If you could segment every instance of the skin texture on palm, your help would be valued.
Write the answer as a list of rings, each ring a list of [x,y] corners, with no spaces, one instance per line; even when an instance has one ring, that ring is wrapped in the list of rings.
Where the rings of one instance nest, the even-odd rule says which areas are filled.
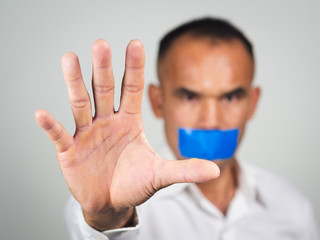
[[[121,99],[119,111],[115,113],[113,104],[114,92],[114,82],[111,61],[111,51],[107,42],[103,40],[98,40],[93,44],[92,51],[93,73],[92,83],[94,98],[95,116],[92,117],[90,98],[83,81],[78,58],[74,53],[67,53],[62,57],[61,64],[68,91],[69,98],[76,125],[76,131],[74,136],[69,135],[60,123],[55,120],[46,110],[37,110],[36,115],[36,121],[55,145],[60,166],[68,186],[72,194],[82,206],[85,219],[89,225],[99,230],[106,230],[124,226],[128,223],[133,212],[134,207],[146,201],[157,191],[174,183],[185,182],[204,182],[212,180],[219,176],[219,168],[213,162],[195,159],[179,161],[170,161],[162,158],[150,146],[145,136],[142,122],[141,105],[144,86],[144,69],[145,57],[142,43],[137,40],[130,41],[127,48],[125,72],[122,85]]]

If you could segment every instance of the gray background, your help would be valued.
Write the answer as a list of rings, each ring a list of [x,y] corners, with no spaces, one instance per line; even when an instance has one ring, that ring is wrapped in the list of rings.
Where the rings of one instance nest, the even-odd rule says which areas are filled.
[[[112,47],[114,68],[117,81],[117,100],[119,96],[119,85],[123,71],[125,48],[130,39],[137,38],[143,41],[147,55],[146,74],[147,84],[156,81],[155,58],[159,38],[172,27],[189,19],[209,15],[225,17],[245,31],[255,44],[257,59],[256,84],[262,86],[262,97],[256,117],[250,124],[239,154],[239,158],[265,168],[288,179],[309,198],[313,204],[318,224],[320,219],[319,166],[319,143],[320,129],[318,125],[320,116],[319,99],[319,84],[320,28],[319,1],[192,1],[69,1],[42,1],[38,0],[22,1],[0,0],[0,64],[1,150],[1,166],[0,183],[1,189],[0,211],[1,215],[0,232],[0,239],[68,239],[62,218],[64,204],[68,197],[69,193],[56,159],[54,147],[34,121],[34,111],[38,108],[46,109],[62,122],[71,134],[75,129],[60,66],[60,57],[64,52],[73,51],[79,55],[87,86],[90,87],[91,69],[91,44],[98,38],[107,39]],[[145,93],[143,105],[143,115],[147,136],[153,146],[157,147],[163,140],[162,123],[154,118]]]

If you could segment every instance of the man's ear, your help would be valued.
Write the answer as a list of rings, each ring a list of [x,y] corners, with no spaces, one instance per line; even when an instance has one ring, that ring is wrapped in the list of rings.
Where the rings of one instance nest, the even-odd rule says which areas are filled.
[[[252,119],[256,110],[258,103],[261,92],[261,89],[258,87],[254,87],[251,89],[250,96],[250,102],[249,117],[247,118]]]
[[[154,113],[157,118],[162,118],[163,116],[163,101],[162,90],[160,86],[157,86],[153,84],[150,84],[148,89],[149,99],[151,103],[152,107]]]

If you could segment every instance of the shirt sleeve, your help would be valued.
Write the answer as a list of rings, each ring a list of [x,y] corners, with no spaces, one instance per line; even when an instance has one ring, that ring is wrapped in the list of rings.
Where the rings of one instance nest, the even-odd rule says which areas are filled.
[[[64,216],[65,220],[65,224],[71,240],[133,240],[137,239],[138,230],[140,225],[137,211],[135,211],[134,223],[132,227],[120,228],[102,232],[100,232],[89,226],[84,219],[80,205],[72,196],[68,201],[65,207]]]
[[[301,239],[315,240],[319,240],[319,230],[317,226],[317,223],[315,218],[313,209],[311,204],[308,199],[304,204],[301,219],[303,223],[303,227],[302,234],[304,235]]]

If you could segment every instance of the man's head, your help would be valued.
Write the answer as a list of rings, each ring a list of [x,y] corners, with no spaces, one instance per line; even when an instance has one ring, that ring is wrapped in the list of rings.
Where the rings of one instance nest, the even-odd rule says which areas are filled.
[[[158,75],[160,86],[150,85],[149,94],[153,109],[156,116],[165,120],[165,131],[168,143],[178,159],[180,157],[177,145],[177,128],[182,127],[187,127],[205,129],[221,129],[240,128],[239,142],[243,135],[246,123],[253,115],[259,95],[259,88],[252,87],[254,72],[254,57],[252,45],[242,33],[226,21],[218,19],[206,18],[187,23],[171,31],[161,40],[158,58]]]

